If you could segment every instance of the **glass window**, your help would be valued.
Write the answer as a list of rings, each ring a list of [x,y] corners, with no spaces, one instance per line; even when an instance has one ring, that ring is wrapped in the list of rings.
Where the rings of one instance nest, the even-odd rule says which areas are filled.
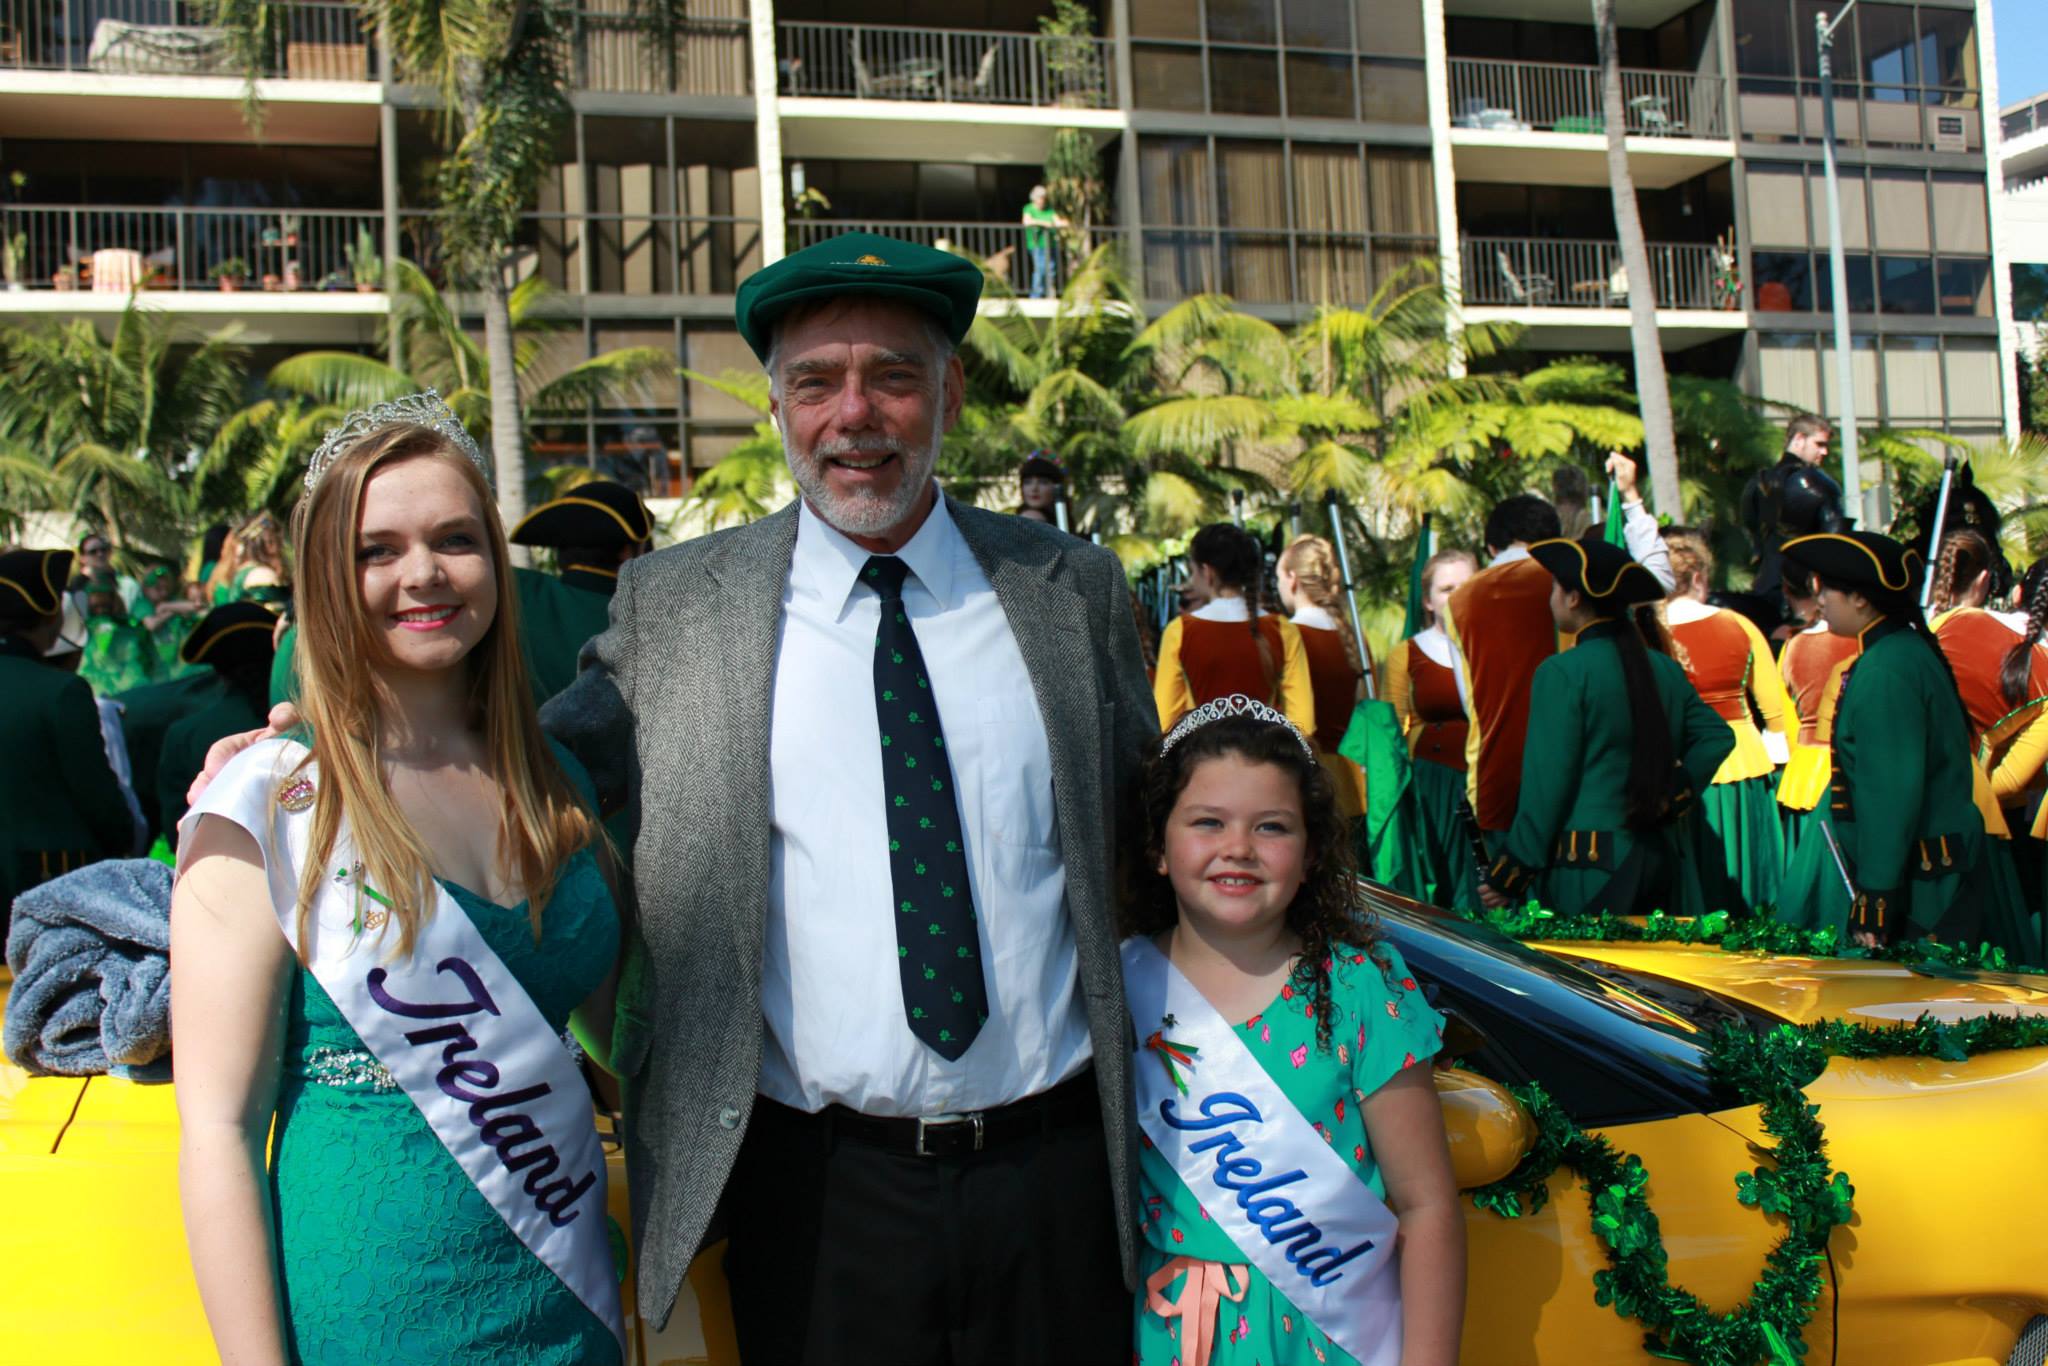
[[[1197,39],[1201,37],[1199,7],[1185,0],[1129,0],[1130,25],[1133,37]]]
[[[1738,88],[1738,110],[1742,137],[1746,140],[1767,143],[1783,143],[1798,142],[1800,133],[1800,103],[1795,93],[1795,83],[1789,80],[1746,78],[1740,80]]]
[[[690,369],[712,378],[718,378],[730,372],[743,376],[751,374],[759,368],[758,362],[736,330],[692,327],[685,332],[685,364]],[[760,415],[746,404],[710,386],[693,380],[686,383],[686,400],[690,417],[694,420],[727,420],[751,423]]]
[[[1859,422],[1875,420],[1880,412],[1878,397],[1879,358],[1876,338],[1871,336],[1852,337],[1851,373]],[[1833,413],[1839,412],[1836,352],[1830,334],[1822,334],[1820,356],[1823,397],[1821,403],[1811,411]]]
[[[1210,52],[1211,112],[1254,115],[1278,115],[1280,111],[1275,54],[1268,50],[1212,48]]]
[[[1370,122],[1421,125],[1428,123],[1428,101],[1425,71],[1423,63],[1361,58],[1359,65],[1363,120]]]
[[[1134,44],[1132,50],[1134,101],[1137,107],[1198,113],[1203,111],[1202,49],[1142,45]]]
[[[1423,236],[1436,234],[1432,168],[1427,150],[1374,147],[1368,149],[1368,201],[1373,232]]]
[[[1367,230],[1364,163],[1357,145],[1295,143],[1291,155],[1294,192],[1294,221],[1298,227],[1308,230],[1363,234]]]
[[[1758,335],[1760,396],[1769,401],[1788,405],[1800,411],[1815,412],[1821,408],[1817,352],[1813,337],[1803,334],[1767,333]]]
[[[2014,263],[2009,269],[2013,317],[2021,321],[2048,321],[2048,264]]]
[[[1848,309],[1852,312],[1873,313],[1877,307],[1871,259],[1868,255],[1846,253],[1845,258]],[[1821,311],[1832,310],[1833,304],[1831,258],[1825,250],[1813,253],[1816,308]]]
[[[1921,78],[1912,8],[1907,5],[1878,3],[1874,1],[1858,6],[1855,16],[1860,31],[1861,61],[1858,68],[1865,83],[1894,89],[1919,85]]]
[[[1918,424],[1941,421],[1942,409],[1939,339],[1933,336],[1892,335],[1884,338],[1883,349],[1887,421],[1896,424],[1902,421]]]
[[[1924,6],[1920,10],[1922,81],[1929,86],[1975,89],[1981,84],[1972,13],[1966,9],[1946,9]]]
[[[1848,250],[1866,249],[1869,244],[1865,183],[1862,172],[1845,170],[1838,174],[1843,245]],[[1825,177],[1817,171],[1808,178],[1813,241],[1815,246],[1824,247],[1831,245],[1829,210]]]
[[[1879,245],[1892,250],[1927,251],[1933,247],[1928,226],[1925,177],[1919,172],[1876,169],[1871,172],[1870,205]]]
[[[1945,252],[1989,252],[1985,182],[1981,177],[1937,171],[1932,177],[1931,189],[1936,247]]]
[[[1754,245],[1808,245],[1811,241],[1808,231],[1802,171],[1800,167],[1751,162],[1746,170],[1750,237]]]
[[[1213,41],[1261,43],[1270,44],[1277,42],[1275,0],[1207,0],[1208,37]]]
[[[1141,139],[1139,153],[1140,203],[1143,220],[1147,225],[1206,226],[1213,223],[1209,147],[1205,137],[1148,137]]]
[[[1288,222],[1284,144],[1277,141],[1219,140],[1215,147],[1219,222],[1233,228],[1287,228]]]
[[[1814,309],[1809,255],[1805,252],[1787,253],[1759,251],[1751,253],[1755,279],[1755,309],[1760,312],[1805,312]]]
[[[1283,0],[1284,33],[1287,44],[1298,47],[1347,48],[1351,46],[1350,18],[1345,8],[1328,0]]]
[[[1948,337],[1947,342],[1946,371],[1948,386],[1948,416],[1951,420],[1997,419],[2002,416],[2003,395],[1996,339],[1988,337]]]
[[[1936,265],[1940,309],[1943,314],[1987,317],[1991,315],[1990,262],[1980,259],[1943,259]],[[2015,300],[2015,315],[2019,316]]]
[[[1818,79],[1818,41],[1815,21],[1820,13],[1827,13],[1831,18],[1843,8],[1839,0],[1798,0],[1791,13],[1793,39],[1799,54],[1799,74],[1810,79]],[[1835,28],[1832,44],[1832,71],[1836,81],[1853,83],[1860,68],[1857,58],[1856,30],[1854,23],[1844,23]]]
[[[1356,0],[1358,50],[1364,52],[1420,57],[1424,54],[1424,29],[1421,0]],[[1333,0],[1322,0],[1327,5]]]
[[[1794,42],[1791,31],[1791,17],[1782,0],[1736,0],[1734,7],[1735,20],[1736,66],[1739,73],[1770,76],[1790,76],[1795,74]]]
[[[1290,52],[1286,58],[1286,80],[1288,111],[1294,117],[1354,118],[1352,95],[1352,59],[1348,56]]]
[[[1881,311],[1892,314],[1931,314],[1935,312],[1933,263],[1929,258],[1921,256],[1882,256],[1877,258]]]
[[[669,320],[600,325],[595,328],[592,349],[595,354],[632,347],[649,347],[675,355],[676,343],[674,324]],[[629,400],[601,412],[639,412],[649,409],[674,410],[680,403],[680,377],[672,367],[660,370],[621,398]]]

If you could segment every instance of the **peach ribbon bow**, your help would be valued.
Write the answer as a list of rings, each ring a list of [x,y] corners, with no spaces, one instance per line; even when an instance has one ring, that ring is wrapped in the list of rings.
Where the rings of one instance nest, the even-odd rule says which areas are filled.
[[[1242,1302],[1249,1285],[1247,1265],[1229,1265],[1180,1255],[1163,1266],[1146,1281],[1147,1308],[1162,1319],[1180,1318],[1184,1326],[1179,1357],[1181,1366],[1208,1366],[1217,1330],[1219,1301]],[[1169,1302],[1162,1292],[1183,1271],[1187,1277],[1177,1301]],[[1237,1284],[1234,1292],[1228,1287],[1233,1277]]]

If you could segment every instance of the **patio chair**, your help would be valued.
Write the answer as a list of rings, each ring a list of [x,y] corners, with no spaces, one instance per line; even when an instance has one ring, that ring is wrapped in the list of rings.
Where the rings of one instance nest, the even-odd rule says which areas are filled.
[[[1539,272],[1517,274],[1505,250],[1496,249],[1497,264],[1511,304],[1518,306],[1539,306],[1551,302],[1555,295],[1555,283],[1547,274]]]
[[[1626,305],[1629,295],[1629,283],[1625,264],[1617,259],[1612,265],[1605,288],[1605,295],[1608,306],[1613,307]]]
[[[872,98],[875,93],[875,85],[863,56],[858,35],[849,35],[848,44],[855,81],[857,98]]]
[[[956,97],[972,101],[986,98],[991,88],[1000,44],[991,41],[982,55],[972,78],[965,86],[956,88]]]
[[[1670,118],[1667,109],[1668,101],[1662,96],[1647,95],[1635,97],[1628,102],[1643,135],[1661,137],[1683,136],[1686,130],[1684,122]]]

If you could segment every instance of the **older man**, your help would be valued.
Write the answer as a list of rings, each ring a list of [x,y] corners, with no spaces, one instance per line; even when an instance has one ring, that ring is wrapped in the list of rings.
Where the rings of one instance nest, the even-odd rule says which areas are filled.
[[[624,566],[606,632],[587,648],[578,680],[546,709],[546,726],[591,768],[607,806],[639,796],[644,814],[635,843],[644,1043],[626,1042],[627,1143],[644,1308],[664,1321],[721,1199],[740,1352],[747,1362],[1112,1361],[1128,1355],[1134,1169],[1128,1051],[1109,883],[1118,801],[1158,734],[1123,575],[1113,555],[1050,528],[952,502],[933,481],[934,460],[962,405],[964,374],[953,349],[972,321],[981,275],[964,259],[888,238],[848,233],[757,272],[739,290],[738,326],[771,375],[771,407],[802,499],[762,522],[687,542]]]

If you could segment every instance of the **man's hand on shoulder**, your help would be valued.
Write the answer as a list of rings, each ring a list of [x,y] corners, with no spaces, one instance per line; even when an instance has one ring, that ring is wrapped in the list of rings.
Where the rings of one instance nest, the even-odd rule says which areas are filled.
[[[295,706],[287,702],[271,708],[266,728],[231,735],[218,740],[208,749],[204,766],[189,787],[186,798],[188,806],[197,804],[205,790],[233,758],[254,744],[275,737],[300,724],[301,718]]]

